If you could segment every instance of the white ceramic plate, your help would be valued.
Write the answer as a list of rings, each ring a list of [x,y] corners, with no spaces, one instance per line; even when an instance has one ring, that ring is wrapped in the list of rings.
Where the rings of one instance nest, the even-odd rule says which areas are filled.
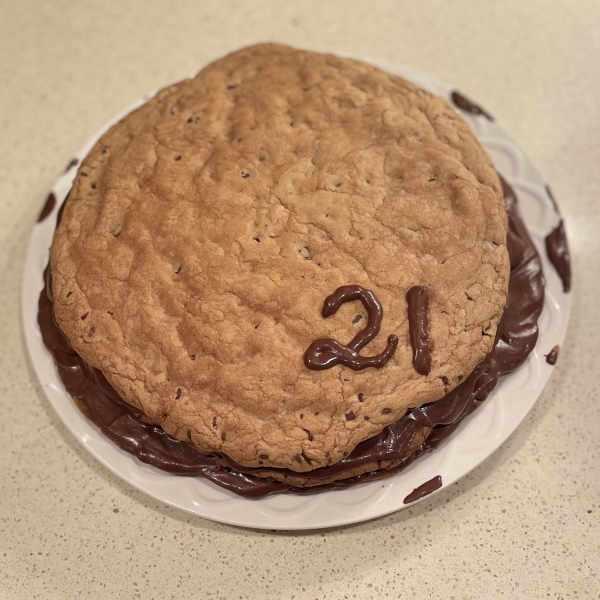
[[[482,116],[474,116],[461,112],[493,160],[497,169],[516,190],[522,215],[542,259],[547,283],[544,309],[539,322],[540,334],[537,346],[523,366],[501,380],[484,404],[462,423],[454,434],[435,451],[419,459],[403,472],[386,480],[367,483],[343,490],[334,490],[308,496],[278,495],[258,500],[250,500],[239,497],[204,479],[172,475],[142,463],[110,442],[80,413],[58,377],[52,359],[43,345],[37,322],[37,305],[58,209],[69,190],[76,171],[75,166],[60,177],[52,188],[57,200],[51,215],[34,227],[29,244],[24,271],[22,295],[22,316],[25,335],[32,363],[49,401],[69,430],[97,460],[125,481],[152,497],[201,517],[220,522],[254,528],[289,530],[322,528],[364,521],[402,509],[404,498],[418,486],[438,475],[442,475],[443,489],[469,472],[494,452],[518,426],[540,395],[552,372],[544,357],[556,344],[561,344],[566,331],[570,309],[570,295],[562,293],[562,285],[545,252],[544,238],[557,224],[559,219],[546,192],[544,179],[516,142],[498,125]],[[411,80],[426,90],[449,99],[452,90],[429,77],[409,69],[377,62],[380,67]],[[101,134],[125,115],[149,99],[149,95],[130,106],[87,142],[75,156],[80,160],[87,154]]]

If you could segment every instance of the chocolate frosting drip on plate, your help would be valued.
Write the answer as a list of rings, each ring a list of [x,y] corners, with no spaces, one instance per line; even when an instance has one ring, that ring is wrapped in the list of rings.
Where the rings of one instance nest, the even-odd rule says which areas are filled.
[[[552,203],[554,209],[557,214],[560,215],[560,211],[558,207],[558,205],[548,184],[545,187],[546,192]]]
[[[506,308],[498,327],[494,348],[464,381],[440,400],[409,412],[378,435],[360,443],[349,456],[334,465],[314,470],[302,476],[323,479],[349,471],[361,465],[385,460],[394,462],[387,468],[313,487],[303,488],[251,475],[262,468],[245,468],[223,456],[229,467],[218,467],[213,457],[202,455],[187,443],[173,439],[156,426],[143,422],[143,415],[122,400],[98,370],[89,367],[74,351],[53,318],[50,276],[46,269],[46,285],[40,296],[38,320],[44,342],[54,358],[61,379],[83,413],[120,447],[136,456],[142,461],[172,473],[204,476],[215,483],[240,495],[256,498],[279,492],[303,494],[344,487],[390,475],[401,470],[422,454],[436,447],[452,433],[463,419],[480,405],[496,385],[499,376],[511,371],[524,361],[535,345],[538,335],[537,321],[543,307],[544,281],[540,260],[518,212],[516,195],[506,182],[502,181],[509,224],[507,244],[511,261],[511,274]],[[431,432],[415,452],[408,452],[412,441],[424,429]],[[280,469],[277,471],[298,476],[295,472]]]
[[[420,486],[416,488],[407,496],[405,498],[403,502],[404,504],[408,504],[416,501],[430,494],[438,489],[442,486],[442,477],[438,475]]]
[[[493,117],[482,108],[460,93],[456,91],[454,91],[451,96],[452,101],[456,107],[470,114],[475,115],[480,115],[485,117],[491,121],[493,121]]]
[[[79,159],[77,158],[72,158],[66,167],[64,171],[64,173],[66,173],[71,169],[79,164]]]
[[[52,191],[47,197],[46,201],[38,217],[37,221],[38,223],[42,221],[48,217],[52,211],[56,203],[56,199],[55,195]]]
[[[571,279],[570,256],[564,223],[562,219],[559,224],[545,239],[547,253],[549,258],[556,270],[562,282],[564,292],[569,293],[571,286]]]
[[[546,356],[546,362],[551,365],[554,366],[557,362],[560,350],[560,346],[556,344],[552,349]]]

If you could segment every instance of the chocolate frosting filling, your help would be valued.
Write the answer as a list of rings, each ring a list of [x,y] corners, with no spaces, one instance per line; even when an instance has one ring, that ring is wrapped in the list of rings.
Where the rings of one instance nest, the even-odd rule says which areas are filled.
[[[44,343],[54,358],[60,378],[80,409],[101,431],[121,448],[133,454],[140,460],[172,473],[203,476],[217,484],[242,496],[257,498],[280,492],[302,494],[349,486],[390,475],[401,470],[422,454],[435,448],[453,432],[462,420],[482,403],[495,386],[500,375],[510,372],[523,362],[536,344],[538,333],[537,321],[543,307],[544,281],[540,259],[520,217],[515,193],[506,182],[502,181],[509,224],[507,242],[511,263],[511,273],[506,307],[498,327],[493,349],[463,382],[438,401],[410,411],[376,436],[362,442],[344,459],[333,465],[301,474],[284,469],[276,469],[280,473],[310,478],[323,479],[342,474],[365,464],[388,460],[386,468],[326,484],[305,488],[254,476],[257,471],[274,469],[242,467],[224,455],[219,458],[229,466],[217,466],[214,457],[201,454],[185,442],[172,438],[159,427],[143,422],[143,415],[121,399],[99,370],[90,367],[77,354],[54,320],[52,290],[49,267],[45,273],[45,286],[40,296],[38,320]],[[411,443],[422,429],[431,430],[423,443],[410,453]]]

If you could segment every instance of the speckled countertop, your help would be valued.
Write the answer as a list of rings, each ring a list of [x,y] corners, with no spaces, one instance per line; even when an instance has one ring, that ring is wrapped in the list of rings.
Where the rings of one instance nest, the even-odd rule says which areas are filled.
[[[600,598],[600,405],[599,395],[600,283],[600,68],[600,4],[596,0],[412,1],[191,1],[0,0],[0,466],[0,599],[127,598],[286,598],[303,599],[382,598]],[[384,58],[431,74],[481,101],[519,141],[549,180],[568,223],[575,277],[571,323],[553,378],[530,415],[502,448],[463,480],[415,507],[363,524],[331,530],[288,534],[239,529],[198,519],[154,501],[117,479],[84,451],[63,427],[45,399],[28,360],[19,321],[21,273],[28,236],[47,191],[76,148],[115,113],[146,92],[192,72],[226,52],[254,42],[272,40],[312,49]]]

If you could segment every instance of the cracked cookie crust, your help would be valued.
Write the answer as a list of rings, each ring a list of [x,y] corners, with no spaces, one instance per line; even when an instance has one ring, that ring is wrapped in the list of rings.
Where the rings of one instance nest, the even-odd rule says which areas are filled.
[[[372,437],[410,409],[438,399],[458,384],[490,352],[506,299],[509,267],[506,246],[506,218],[498,176],[467,125],[446,102],[401,79],[360,62],[273,45],[259,45],[236,52],[208,66],[192,79],[171,86],[125,118],[102,137],[80,167],[52,245],[51,262],[56,320],[84,361],[101,370],[121,396],[173,436],[190,442],[203,453],[222,452],[243,466],[285,467],[301,473],[338,462],[362,440]],[[324,297],[348,283],[372,290],[384,308],[381,332],[362,353],[371,356],[383,351],[389,333],[400,338],[396,352],[384,367],[357,372],[340,365],[324,371],[307,370],[302,355],[314,339],[330,337],[347,342],[365,325],[366,312],[359,302],[348,302],[326,320],[320,315]],[[425,377],[414,370],[405,295],[412,286],[425,286],[430,290],[429,309],[430,372]]]

